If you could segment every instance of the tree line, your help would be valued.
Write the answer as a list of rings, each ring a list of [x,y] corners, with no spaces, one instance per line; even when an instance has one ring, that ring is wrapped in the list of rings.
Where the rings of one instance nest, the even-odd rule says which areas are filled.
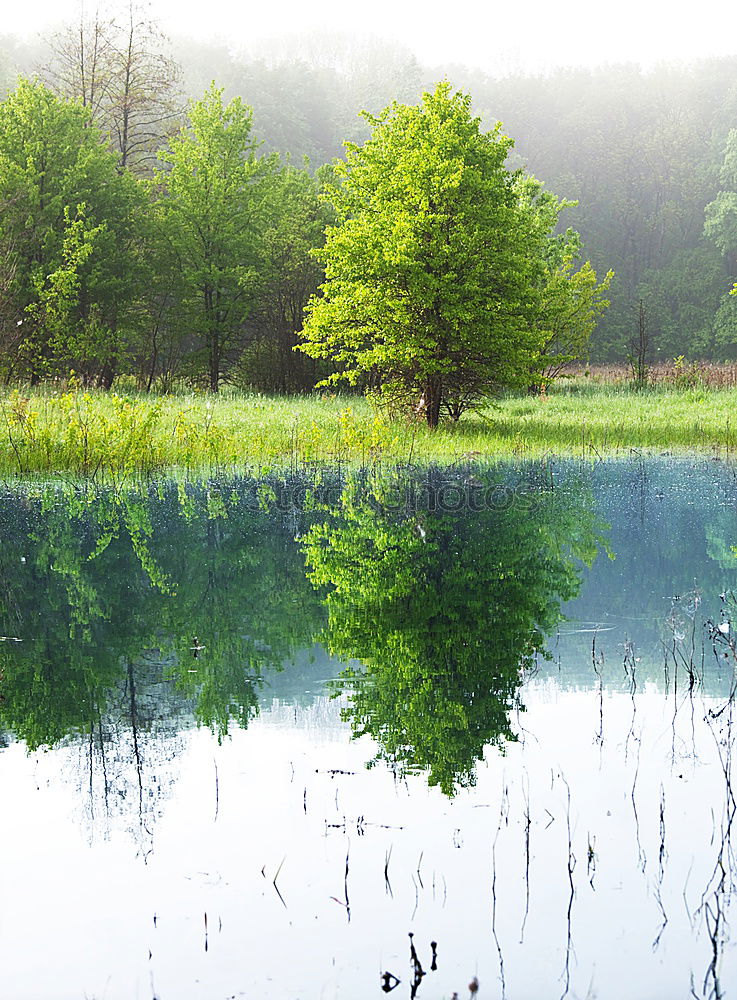
[[[583,254],[600,272],[612,268],[617,276],[610,290],[611,305],[591,336],[591,360],[627,360],[637,331],[640,300],[645,308],[653,361],[679,357],[725,360],[737,358],[737,302],[727,294],[737,275],[737,238],[726,239],[728,224],[715,234],[711,215],[728,206],[725,197],[737,189],[728,164],[737,117],[737,57],[708,58],[688,64],[661,64],[647,71],[634,64],[559,70],[541,76],[501,75],[461,66],[421,67],[410,51],[368,43],[356,54],[337,38],[320,59],[305,45],[268,59],[234,57],[225,50],[200,46],[179,47],[185,89],[199,81],[210,58],[216,59],[228,94],[245,94],[254,107],[256,124],[276,148],[309,155],[318,164],[341,154],[341,139],[362,142],[369,136],[368,124],[355,116],[360,107],[376,114],[393,100],[413,104],[423,90],[445,75],[473,96],[474,108],[488,129],[499,119],[516,142],[509,161],[544,179],[554,191],[575,202],[566,217],[581,236]]]
[[[83,102],[60,97],[39,81],[22,80],[0,106],[0,373],[6,382],[40,380],[74,371],[85,384],[109,387],[117,374],[132,374],[142,388],[167,388],[176,377],[205,383],[216,392],[225,379],[270,389],[295,390],[315,383],[314,364],[293,352],[304,304],[319,282],[320,269],[309,253],[322,239],[326,209],[319,200],[321,179],[275,155],[261,156],[251,130],[251,110],[237,98],[226,105],[215,86],[190,108],[188,124],[168,140],[152,172],[142,168],[143,157],[112,147]]]
[[[589,261],[582,264],[579,234],[558,224],[569,203],[554,196],[534,177],[507,164],[513,144],[497,125],[487,132],[472,114],[470,98],[443,82],[414,105],[393,103],[378,116],[365,112],[366,142],[346,144],[346,158],[314,170],[264,146],[254,135],[252,107],[213,84],[183,112],[176,64],[160,53],[160,37],[131,5],[122,21],[85,21],[55,37],[45,80],[22,78],[0,105],[0,374],[7,382],[76,374],[84,384],[108,387],[121,373],[134,377],[142,388],[168,388],[176,378],[198,382],[217,392],[223,383],[293,392],[340,379],[379,392],[386,403],[416,406],[435,427],[442,407],[454,418],[501,386],[539,387],[570,360],[585,353],[592,328],[606,306],[611,273],[600,283]]]
[[[371,129],[356,113],[363,108],[376,115],[393,100],[410,104],[445,75],[473,96],[475,109],[488,129],[499,119],[516,142],[510,161],[544,179],[554,192],[578,202],[567,214],[568,223],[581,234],[583,253],[601,273],[613,268],[616,276],[610,291],[611,306],[595,328],[590,345],[591,360],[627,360],[643,300],[654,362],[680,356],[720,360],[737,358],[737,302],[726,295],[737,275],[737,241],[715,241],[707,209],[723,193],[735,192],[734,182],[724,172],[731,131],[737,123],[736,57],[710,58],[687,64],[663,64],[646,71],[634,64],[604,66],[597,69],[562,69],[542,76],[501,75],[460,66],[422,66],[408,49],[366,41],[361,45],[335,36],[316,49],[307,39],[276,52],[236,57],[223,46],[177,43],[176,53],[183,70],[182,85],[187,93],[200,93],[216,65],[227,96],[241,95],[253,106],[255,127],[270,149],[308,156],[315,165],[342,155],[342,140],[365,142]]]
[[[375,115],[394,100],[412,104],[431,83],[447,74],[474,97],[474,105],[487,128],[500,119],[516,142],[511,162],[544,178],[554,191],[578,202],[567,217],[581,235],[583,252],[600,271],[615,270],[610,306],[590,340],[592,360],[627,359],[638,324],[639,302],[643,301],[653,360],[677,357],[724,359],[737,357],[737,301],[726,294],[737,275],[737,241],[730,233],[728,205],[736,187],[729,174],[730,136],[737,110],[734,83],[737,57],[711,58],[685,65],[664,64],[646,72],[634,64],[552,72],[544,76],[496,75],[464,67],[422,67],[410,51],[393,44],[322,37],[318,46],[307,37],[275,50],[236,56],[225,45],[176,39],[168,46],[140,13],[131,18],[129,6],[116,21],[75,24],[58,36],[31,44],[0,37],[0,89],[12,90],[17,70],[36,74],[63,93],[100,104],[101,126],[124,133],[121,99],[146,89],[142,84],[125,88],[126,71],[149,69],[158,103],[140,114],[148,124],[148,159],[185,97],[199,97],[216,76],[224,88],[225,101],[240,95],[253,109],[253,131],[263,141],[262,152],[290,154],[297,164],[308,155],[313,169],[342,155],[342,141],[364,142],[371,128],[357,113],[363,108]],[[101,90],[86,71],[86,92],[71,68],[83,39],[87,63],[112,73],[115,84]],[[260,353],[259,366],[270,367]]]

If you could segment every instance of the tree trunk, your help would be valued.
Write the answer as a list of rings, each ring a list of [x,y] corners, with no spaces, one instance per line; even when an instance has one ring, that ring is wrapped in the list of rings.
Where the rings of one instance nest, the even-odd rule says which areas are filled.
[[[442,398],[442,378],[439,376],[432,376],[428,378],[424,394],[425,404],[425,411],[427,424],[430,429],[436,429],[439,423],[440,409]]]
[[[210,391],[217,394],[219,390],[219,377],[220,379],[219,362],[218,339],[217,332],[213,331],[211,336],[210,359]]]
[[[204,301],[206,322],[208,330],[208,353],[210,390],[214,393],[219,392],[220,370],[220,350],[219,331],[217,325],[214,290],[207,284],[204,289]]]
[[[111,390],[116,374],[116,367],[113,361],[107,360],[102,366],[98,376],[98,383],[100,387],[106,390]]]

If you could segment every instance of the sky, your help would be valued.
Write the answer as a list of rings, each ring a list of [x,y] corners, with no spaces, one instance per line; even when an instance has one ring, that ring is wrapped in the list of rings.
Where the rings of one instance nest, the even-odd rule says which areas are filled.
[[[234,0],[151,0],[151,12],[169,34],[226,41],[235,50],[248,49],[287,34],[326,31],[376,36],[404,44],[426,65],[464,63],[491,72],[537,72],[561,66],[575,66],[632,61],[648,66],[660,61],[688,60],[704,56],[737,54],[737,37],[733,1],[705,0],[698,4],[681,0],[621,0],[616,7],[584,0],[525,0],[515,3],[505,0],[378,0],[363,5],[347,0],[273,0],[260,4]],[[28,37],[48,30],[54,22],[77,20],[80,0],[31,0],[25,3],[5,3],[0,32]],[[95,0],[86,0],[86,11],[93,13],[97,5]]]

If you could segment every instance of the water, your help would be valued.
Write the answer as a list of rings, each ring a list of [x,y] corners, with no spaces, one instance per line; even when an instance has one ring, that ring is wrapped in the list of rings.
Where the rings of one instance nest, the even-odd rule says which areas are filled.
[[[728,996],[736,987],[732,776],[737,482],[729,465],[636,459],[581,467],[569,463],[362,476],[301,474],[283,479],[164,483],[124,493],[63,487],[8,487],[0,498],[0,786],[4,805],[0,839],[0,997],[7,1000],[80,998],[379,997],[385,984],[395,997],[464,997],[476,976],[480,997],[661,999]]]

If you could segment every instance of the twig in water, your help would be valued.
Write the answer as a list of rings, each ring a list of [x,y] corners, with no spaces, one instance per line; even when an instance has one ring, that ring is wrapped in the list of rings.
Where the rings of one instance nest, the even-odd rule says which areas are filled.
[[[385,879],[385,890],[393,899],[393,893],[389,877],[389,865],[393,848],[393,845],[391,845],[385,857],[384,875]]]
[[[636,695],[637,688],[636,673],[636,662],[635,651],[633,643],[627,639],[624,644],[625,653],[624,658],[624,666],[625,674],[630,678],[630,692],[632,704],[632,716],[630,726],[625,745],[625,761],[626,761],[630,739],[636,740],[635,731],[636,716],[637,712]]]
[[[561,780],[565,783],[567,794],[566,814],[567,828],[567,847],[568,851],[567,862],[567,868],[570,891],[567,912],[567,932],[566,957],[564,971],[564,990],[561,996],[561,1000],[566,997],[570,989],[570,960],[572,949],[572,909],[575,892],[573,874],[576,864],[576,859],[572,850],[572,838],[570,808],[570,788],[566,779],[561,774]]]
[[[215,780],[215,807],[214,822],[216,822],[218,817],[219,811],[219,779],[218,774],[217,761],[213,759],[214,764]]]
[[[603,675],[599,665],[603,665],[604,659],[603,653],[600,654],[600,661],[596,651],[596,641],[597,631],[595,629],[592,640],[592,663],[594,671],[598,679],[599,720],[599,730],[595,738],[596,743],[601,747],[603,744]]]
[[[411,879],[415,890],[415,905],[411,916],[411,920],[414,920],[418,907],[419,903],[419,893],[417,883],[413,875],[411,875]]]
[[[347,849],[345,864],[344,885],[345,904],[347,915],[347,919],[350,924],[351,914],[348,890],[349,862],[349,858],[350,842]]]
[[[595,847],[596,837],[592,839],[590,834],[588,835],[587,854],[587,873],[592,890],[595,890],[594,881],[596,870],[596,856]]]
[[[420,985],[425,974],[418,957],[413,940],[413,933],[409,932],[410,946],[410,958],[412,966],[413,976],[413,981],[410,996],[411,1000],[415,998]]]
[[[285,855],[276,872],[272,883],[275,890],[279,898],[286,909],[287,905],[277,885],[277,881],[283,865],[286,859]]]
[[[496,882],[497,878],[496,849],[498,838],[500,834],[505,814],[505,803],[508,793],[506,785],[503,792],[498,825],[492,844],[492,932],[498,954],[500,971],[501,997],[504,1000],[506,987],[505,980],[503,953],[501,947],[496,926],[497,900]]]
[[[525,908],[521,929],[520,944],[524,944],[524,936],[526,924],[529,913],[530,891],[530,848],[531,820],[529,796],[529,776],[525,785],[523,782],[523,792],[525,804],[525,810],[523,815],[525,824]]]
[[[425,851],[421,851],[418,861],[416,872],[418,879],[420,887],[424,890],[424,885],[422,881],[420,869],[422,860]]]
[[[664,878],[664,871],[666,855],[665,840],[666,831],[665,822],[665,795],[663,786],[661,783],[660,794],[660,810],[659,829],[660,835],[658,877],[654,895],[662,916],[662,923],[652,945],[653,951],[657,950],[659,944],[668,922],[668,919],[662,899],[662,886]]]
[[[646,856],[641,844],[639,819],[636,802],[636,787],[638,778],[640,762],[640,748],[641,744],[638,741],[638,751],[635,772],[630,796],[635,823],[636,840],[638,851],[638,866],[644,874],[646,867]]]

